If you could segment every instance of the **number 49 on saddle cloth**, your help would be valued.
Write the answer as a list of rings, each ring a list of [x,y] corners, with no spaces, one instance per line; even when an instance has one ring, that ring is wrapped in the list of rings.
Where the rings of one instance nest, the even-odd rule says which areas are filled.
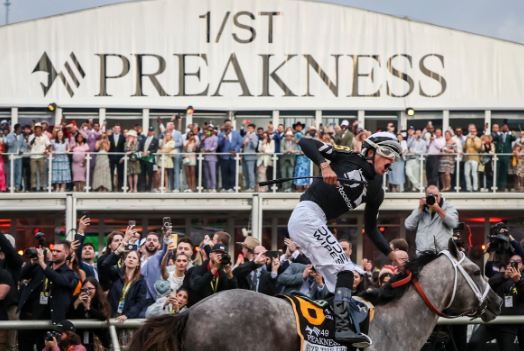
[[[348,351],[347,347],[338,343],[334,340],[335,324],[333,312],[331,307],[327,301],[313,301],[306,296],[299,293],[293,293],[291,296],[277,295],[277,297],[287,299],[292,305],[296,320],[298,334],[301,339],[301,351]],[[372,318],[373,314],[373,306],[366,302],[354,300],[351,302],[352,308],[352,317],[356,325],[356,329],[362,329],[362,332],[367,333],[369,322]]]

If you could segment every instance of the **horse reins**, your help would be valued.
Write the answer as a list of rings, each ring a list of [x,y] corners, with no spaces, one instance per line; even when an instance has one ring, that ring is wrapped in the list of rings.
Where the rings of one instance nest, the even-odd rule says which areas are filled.
[[[448,305],[446,308],[449,308],[453,303],[456,293],[457,287],[458,271],[460,271],[466,280],[468,284],[479,301],[478,307],[476,309],[454,316],[446,315],[433,305],[427,296],[417,279],[413,278],[412,272],[408,270],[406,271],[407,277],[391,284],[392,288],[397,288],[412,282],[419,294],[430,310],[439,316],[446,318],[457,318],[463,316],[470,316],[474,318],[484,313],[485,309],[484,304],[490,289],[488,283],[483,293],[481,291],[466,272],[461,265],[465,258],[465,254],[461,251],[462,257],[459,261],[454,259],[448,250],[439,251],[439,255],[444,255],[449,259],[453,266],[455,272],[454,279],[454,284],[452,296]]]

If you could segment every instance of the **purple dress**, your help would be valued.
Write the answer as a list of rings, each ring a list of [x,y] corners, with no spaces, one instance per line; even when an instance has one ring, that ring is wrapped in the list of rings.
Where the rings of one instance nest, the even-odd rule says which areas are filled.
[[[73,172],[73,182],[86,182],[86,157],[85,152],[89,152],[89,145],[85,143],[81,146],[75,146],[71,151],[73,154],[73,166],[72,164]]]

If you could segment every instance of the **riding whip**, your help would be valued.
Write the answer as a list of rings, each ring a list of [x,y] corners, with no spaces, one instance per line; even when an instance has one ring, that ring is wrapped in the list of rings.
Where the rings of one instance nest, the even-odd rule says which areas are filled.
[[[259,181],[259,186],[264,186],[293,180],[304,179],[323,179],[323,176],[304,176],[302,177],[294,177],[282,178],[260,182]],[[337,181],[341,183],[358,184],[367,184],[367,182],[365,181],[360,181],[343,178],[337,178]]]

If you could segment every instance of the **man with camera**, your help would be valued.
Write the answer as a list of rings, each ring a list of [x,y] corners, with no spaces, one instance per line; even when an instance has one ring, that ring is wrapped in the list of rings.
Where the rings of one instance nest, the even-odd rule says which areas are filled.
[[[450,203],[446,202],[440,193],[437,186],[431,185],[426,188],[426,196],[420,199],[419,205],[405,221],[405,228],[410,231],[417,230],[416,237],[416,251],[418,255],[427,250],[435,250],[435,239],[441,247],[447,247],[450,238],[452,238],[453,230],[458,224],[458,212]]]
[[[58,240],[54,245],[51,262],[45,263],[44,252],[49,249],[37,248],[37,257],[24,265],[19,278],[31,281],[25,286],[21,287],[20,299],[18,309],[20,320],[51,320],[54,325],[65,319],[73,293],[79,282],[79,278],[68,266],[66,260],[70,254],[70,242],[65,240]],[[44,345],[44,336],[42,331],[36,330],[24,330],[19,332],[19,351],[32,351],[35,341],[38,349],[42,349]]]
[[[262,293],[273,297],[277,292],[278,281],[277,280],[280,263],[279,257],[270,257],[266,256],[267,250],[262,246],[257,246],[254,250],[255,258],[245,263],[238,266],[233,270],[233,274],[236,278],[239,286],[239,288]]]
[[[515,254],[511,256],[510,261],[506,268],[505,272],[495,273],[489,280],[490,287],[504,300],[501,309],[501,315],[521,315],[524,304],[524,276],[521,274],[524,268],[521,256]],[[519,329],[519,325],[514,324],[512,325],[481,325],[472,336],[468,345],[467,351],[480,350],[485,343],[496,338],[499,350],[509,350],[513,349],[515,337]],[[490,252],[489,263],[493,261],[495,255],[495,251]],[[488,269],[488,263],[486,269]]]
[[[46,334],[45,339],[45,346],[41,351],[86,351],[86,349],[81,343],[80,336],[75,333],[76,330],[72,322],[66,320],[62,320],[57,326],[55,330]]]
[[[215,293],[226,290],[234,289],[238,288],[237,280],[232,273],[231,262],[231,258],[227,253],[227,247],[223,244],[215,244],[210,255],[208,260],[204,261],[202,265],[194,267],[190,279],[190,286],[195,298],[195,303]]]

